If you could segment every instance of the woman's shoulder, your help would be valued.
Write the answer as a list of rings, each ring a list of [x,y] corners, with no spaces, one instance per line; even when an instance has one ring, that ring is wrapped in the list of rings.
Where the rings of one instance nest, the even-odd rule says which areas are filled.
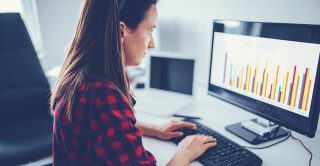
[[[98,90],[102,89],[107,90],[118,91],[118,89],[112,82],[108,81],[92,80],[88,80],[90,81],[85,81],[80,85],[79,90],[80,92],[85,91],[94,90]]]
[[[87,90],[91,88],[97,89],[102,88],[114,89],[114,90],[118,89],[110,80],[106,78],[101,76],[92,75],[88,75],[84,77],[81,84],[80,85],[80,91]]]
[[[82,83],[79,88],[79,94],[81,97],[86,96],[84,97],[93,96],[94,98],[98,98],[103,101],[107,101],[105,99],[109,100],[107,102],[115,103],[116,102],[127,104],[129,103],[128,99],[126,97],[120,89],[113,83],[112,82],[98,79],[89,79],[91,80],[87,80]]]
[[[79,88],[79,95],[82,96],[87,96],[91,94],[95,94],[93,96],[100,98],[109,98],[107,97],[114,98],[121,98],[123,102],[127,103],[128,102],[124,95],[118,87],[113,83],[109,81],[94,80],[92,81],[87,81],[81,84]]]

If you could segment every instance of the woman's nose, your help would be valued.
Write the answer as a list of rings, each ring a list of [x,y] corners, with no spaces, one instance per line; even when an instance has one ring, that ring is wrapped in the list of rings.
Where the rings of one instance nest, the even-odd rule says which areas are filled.
[[[151,38],[149,42],[148,48],[155,48],[155,42],[153,36],[151,36]]]

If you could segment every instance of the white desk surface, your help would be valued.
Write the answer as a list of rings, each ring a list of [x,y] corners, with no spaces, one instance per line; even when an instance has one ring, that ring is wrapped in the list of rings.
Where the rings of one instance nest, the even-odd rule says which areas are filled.
[[[242,109],[227,103],[208,95],[204,89],[196,94],[196,103],[179,113],[186,115],[190,115],[197,116],[202,118],[201,122],[207,126],[210,127],[223,135],[241,145],[252,146],[243,140],[229,132],[225,130],[225,126],[231,124],[256,117],[257,116]],[[275,166],[279,165],[302,166],[307,166],[308,164],[310,155],[302,146],[299,142],[298,142],[290,138],[284,142],[268,148],[259,150],[253,149],[248,149],[259,156],[263,161],[263,166]],[[143,137],[143,144],[147,150],[154,154],[160,166],[165,165],[170,159],[176,151],[177,145],[171,142],[163,141],[148,137]],[[311,139],[295,132],[292,132],[294,136],[302,140],[305,144],[313,153],[312,166],[320,166],[320,133],[318,129],[315,137]],[[157,124],[165,122],[173,118],[158,117],[149,114],[139,113],[137,110],[136,115],[137,119],[141,121]],[[265,146],[284,138],[279,138],[279,139],[258,145],[259,146]],[[202,164],[194,160],[190,165],[194,166]]]

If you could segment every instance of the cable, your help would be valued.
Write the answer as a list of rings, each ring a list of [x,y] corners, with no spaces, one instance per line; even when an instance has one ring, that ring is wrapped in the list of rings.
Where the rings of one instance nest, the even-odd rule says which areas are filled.
[[[309,166],[311,166],[311,162],[313,157],[313,155],[311,151],[311,150],[308,149],[301,140],[293,136],[291,132],[290,131],[290,136],[295,140],[300,142],[301,144],[305,149],[306,150],[307,150],[310,155],[309,164]]]
[[[250,149],[263,149],[268,148],[280,143],[285,141],[290,138],[291,134],[291,130],[288,130],[288,132],[289,134],[283,139],[279,141],[269,145],[261,147],[257,147],[243,146],[242,147]]]
[[[243,146],[242,147],[250,149],[263,149],[268,148],[275,145],[285,141],[289,139],[291,137],[295,140],[300,142],[300,143],[304,148],[310,155],[309,162],[309,166],[311,166],[311,162],[313,157],[313,155],[311,151],[311,150],[308,149],[301,140],[293,136],[291,130],[288,130],[288,134],[289,133],[287,137],[282,140],[279,141],[269,145],[261,147],[257,147]]]

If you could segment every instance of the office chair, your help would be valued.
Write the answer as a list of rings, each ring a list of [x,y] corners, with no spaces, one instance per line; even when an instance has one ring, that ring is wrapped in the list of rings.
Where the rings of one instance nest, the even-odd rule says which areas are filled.
[[[49,111],[49,100],[50,88],[48,82],[42,69],[35,50],[22,19],[18,13],[0,13],[0,165],[16,165],[23,164],[51,155],[52,125],[53,119]]]

